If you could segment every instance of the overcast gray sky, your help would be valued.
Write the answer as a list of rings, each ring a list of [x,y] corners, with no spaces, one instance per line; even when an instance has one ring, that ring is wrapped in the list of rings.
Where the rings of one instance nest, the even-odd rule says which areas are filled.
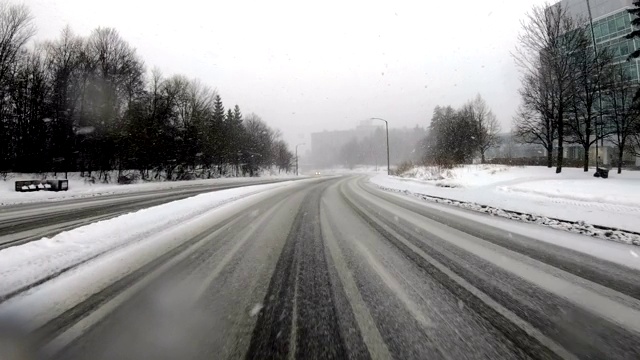
[[[286,140],[292,143],[306,141],[310,132],[352,128],[358,121],[376,116],[388,119],[393,126],[427,126],[435,105],[460,105],[478,93],[482,94],[501,122],[504,130],[508,130],[518,102],[519,76],[510,53],[514,48],[521,20],[533,4],[543,4],[544,0],[388,1],[204,1],[188,0],[174,1],[120,0],[98,1],[88,0],[26,0],[34,15],[40,40],[57,37],[67,23],[79,34],[88,35],[95,27],[114,27],[138,51],[149,69],[159,67],[166,76],[178,72],[198,79],[218,90],[226,107],[239,104],[244,113],[255,112],[273,126],[283,131]]]

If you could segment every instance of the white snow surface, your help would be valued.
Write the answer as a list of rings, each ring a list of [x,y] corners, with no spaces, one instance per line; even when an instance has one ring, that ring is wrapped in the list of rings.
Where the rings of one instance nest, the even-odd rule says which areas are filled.
[[[255,194],[290,185],[295,182],[283,182],[272,184],[267,184],[236,188],[207,193],[145,209],[63,232],[51,238],[46,238],[21,245],[0,250],[0,297],[22,288],[27,287],[63,270],[113,251],[131,246],[155,234],[164,233],[186,222],[199,217],[227,203]]]
[[[449,206],[437,204],[431,204],[440,211],[468,219],[474,221],[480,221],[484,224],[505,230],[512,234],[535,238],[537,240],[547,242],[590,255],[599,258],[635,269],[640,270],[640,256],[637,247],[626,244],[607,241],[603,241],[599,238],[589,237],[574,233],[568,232],[557,233],[556,228],[551,227],[539,226],[534,223],[526,223],[516,222],[506,218],[497,216],[493,217],[489,217]],[[424,202],[417,197],[405,197],[399,193],[391,193],[396,196],[402,196],[410,201],[420,204]]]
[[[69,173],[69,190],[58,192],[45,191],[23,192],[15,192],[15,180],[33,180],[42,179],[42,175],[30,174],[10,174],[5,181],[0,180],[0,205],[8,205],[37,202],[62,200],[72,198],[83,198],[114,194],[131,193],[143,191],[183,188],[201,185],[219,185],[258,182],[270,179],[289,179],[297,177],[291,174],[266,174],[259,177],[249,177],[204,179],[181,181],[148,182],[125,185],[120,185],[113,183],[89,183],[77,173]],[[48,176],[47,179],[64,179],[64,175]]]
[[[377,175],[371,178],[371,182],[385,188],[444,198],[539,216],[603,226],[636,232],[640,232],[640,171],[623,171],[622,175],[611,171],[608,179],[593,178],[593,169],[585,173],[582,169],[566,168],[559,174],[555,174],[555,170],[544,167],[512,167],[500,165],[469,165],[448,170],[431,167],[418,167],[400,176]]]

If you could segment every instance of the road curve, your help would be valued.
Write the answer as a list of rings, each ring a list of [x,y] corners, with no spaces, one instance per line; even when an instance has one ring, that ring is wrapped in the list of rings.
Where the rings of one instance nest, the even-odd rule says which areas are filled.
[[[99,291],[75,302],[69,294],[70,308],[29,331],[27,346],[55,359],[282,359],[511,359],[515,358],[550,359],[640,359],[640,272],[529,237],[513,234],[485,223],[485,214],[471,218],[446,211],[444,206],[423,203],[398,195],[384,192],[369,184],[364,176],[309,180],[277,190],[235,209],[177,247]],[[16,314],[16,318],[28,318],[29,314]]]

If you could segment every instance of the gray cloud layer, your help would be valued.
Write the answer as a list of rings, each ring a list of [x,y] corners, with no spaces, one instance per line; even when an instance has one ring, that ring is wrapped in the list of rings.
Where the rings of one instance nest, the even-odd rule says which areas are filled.
[[[33,0],[27,2],[34,14],[39,31],[37,39],[49,39],[57,36],[64,25],[69,24],[76,32],[85,35],[98,26],[114,27],[136,48],[149,67],[156,66],[167,74],[180,73],[197,78],[219,90],[227,107],[238,103],[245,113],[256,112],[275,127],[280,128],[289,142],[306,140],[310,131],[351,128],[360,120],[374,116],[386,118],[395,126],[426,126],[435,105],[459,105],[481,92],[498,117],[504,129],[508,129],[518,102],[518,73],[510,53],[515,46],[521,20],[534,3],[543,3],[539,0],[437,1],[352,2],[340,1],[305,2],[297,1],[206,1],[184,0],[175,2],[120,0],[99,3],[83,0]]]

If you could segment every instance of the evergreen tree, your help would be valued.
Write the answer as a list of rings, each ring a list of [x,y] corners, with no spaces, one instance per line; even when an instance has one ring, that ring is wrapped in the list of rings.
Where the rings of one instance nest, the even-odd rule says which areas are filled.
[[[220,124],[224,122],[225,118],[225,111],[220,95],[216,94],[214,100],[213,119],[216,123]]]
[[[241,123],[242,121],[242,114],[238,105],[236,104],[233,111],[233,118],[235,122]]]
[[[247,138],[245,129],[243,125],[243,117],[238,105],[235,105],[233,112],[228,121],[228,130],[229,128],[228,138],[230,149],[230,156],[231,154],[230,163],[234,164],[236,170],[236,174],[239,174],[240,170],[240,165],[243,152],[247,147]]]

